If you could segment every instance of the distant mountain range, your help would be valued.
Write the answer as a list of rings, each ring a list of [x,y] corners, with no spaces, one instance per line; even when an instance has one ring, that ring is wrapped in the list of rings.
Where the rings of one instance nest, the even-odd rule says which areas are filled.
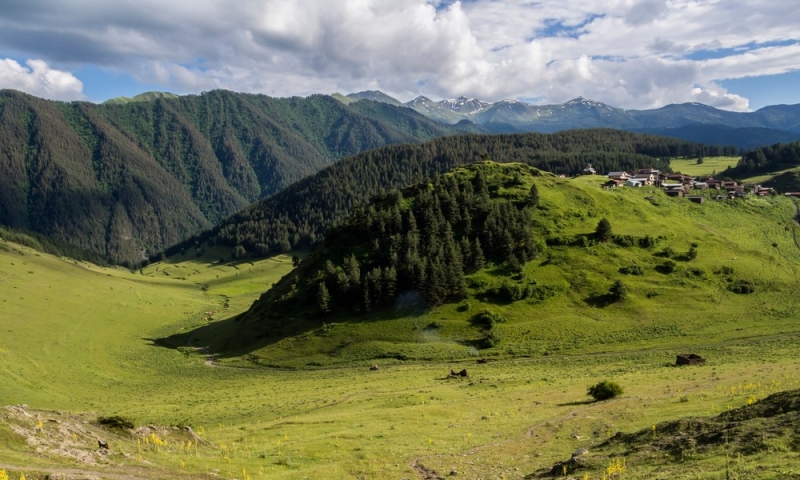
[[[672,105],[648,111],[623,110],[581,98],[560,105],[536,106],[510,100],[494,103],[465,98],[435,102],[421,96],[406,105],[376,90],[346,95],[279,98],[220,90],[185,96],[156,92],[111,100],[100,105],[86,102],[53,102],[10,90],[0,90],[0,225],[17,230],[35,232],[116,263],[137,264],[142,259],[216,225],[256,201],[280,193],[290,185],[347,157],[390,144],[414,144],[440,137],[450,137],[429,146],[463,145],[459,133],[548,132],[577,128],[609,127],[665,135],[713,145],[732,144],[745,148],[800,139],[800,105],[767,107],[751,114],[728,112],[697,104]],[[680,154],[676,148],[663,149],[655,158],[636,152],[620,158],[617,145],[604,154],[604,142],[581,141],[587,148],[567,158],[540,150],[544,147],[535,141],[522,160],[558,173],[574,173],[590,162],[629,167]],[[328,208],[347,213],[352,205],[339,202],[330,192],[319,212],[301,212],[302,221],[287,221],[283,213],[276,214],[266,236],[250,243],[259,249],[282,249],[322,235]],[[471,140],[473,149],[459,152],[459,162],[492,157],[510,158],[521,153],[518,136],[501,139],[504,147],[493,150],[485,146],[497,141],[486,136]],[[379,169],[383,156],[371,157],[370,177],[383,187],[404,187],[414,175],[407,164],[402,175]],[[611,138],[607,132],[564,132],[565,138],[592,136]],[[734,149],[690,147],[690,151],[735,153]],[[363,176],[347,188],[367,192]],[[404,147],[382,153],[404,159]],[[225,238],[232,244],[247,244],[248,238]],[[433,162],[441,161],[441,152],[428,152]],[[330,191],[344,188],[340,181]]]
[[[765,107],[754,112],[731,112],[696,103],[673,104],[650,110],[630,110],[613,107],[606,104],[581,97],[557,105],[533,105],[514,100],[505,100],[493,103],[466,97],[437,101],[421,96],[403,103],[379,91],[367,91],[346,95],[335,95],[340,101],[349,102],[361,100],[370,100],[399,106],[403,105],[441,123],[452,124],[467,121],[472,122],[488,133],[542,132],[547,133],[577,128],[613,128],[669,136],[710,144],[735,145],[746,150],[765,145],[800,140],[800,105],[778,105]]]

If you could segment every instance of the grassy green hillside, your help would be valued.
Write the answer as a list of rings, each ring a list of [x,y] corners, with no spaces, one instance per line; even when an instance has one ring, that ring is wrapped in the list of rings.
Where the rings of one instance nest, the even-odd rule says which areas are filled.
[[[559,297],[525,307],[530,318],[509,317],[502,329],[524,322],[540,326],[544,338],[575,338],[583,347],[510,358],[495,357],[485,364],[450,359],[426,362],[380,359],[378,371],[369,371],[365,359],[353,367],[299,370],[256,368],[252,356],[207,363],[206,343],[199,337],[177,349],[161,347],[154,340],[191,331],[204,324],[224,326],[269,285],[292,270],[289,257],[220,264],[217,255],[228,256],[229,250],[205,249],[205,256],[188,255],[135,272],[67,261],[0,240],[0,405],[27,405],[23,407],[0,407],[0,467],[13,479],[43,480],[47,476],[168,479],[423,478],[423,474],[445,477],[454,469],[460,477],[521,479],[566,460],[578,447],[594,448],[618,431],[632,433],[684,417],[714,415],[798,385],[798,326],[780,317],[794,307],[793,295],[774,300],[757,292],[734,313],[724,305],[735,295],[717,291],[724,299],[707,303],[730,314],[713,327],[719,338],[709,336],[708,311],[685,311],[671,320],[682,325],[685,335],[644,341],[620,336],[615,343],[592,349],[570,319],[570,311],[606,317],[577,319],[585,324],[630,325],[635,317],[622,306],[577,308]],[[710,255],[732,250],[750,268],[759,258],[750,252],[767,232],[791,260],[783,225],[771,225],[785,205],[758,203],[730,204],[707,220],[691,206],[667,200],[658,207],[673,214],[652,227],[676,228],[669,222],[687,215],[701,228],[698,262],[716,264]],[[617,233],[642,234],[622,218],[647,219],[655,213],[645,191],[601,192],[592,178],[562,185],[560,179],[542,177],[563,190],[541,191],[542,207],[556,213],[550,227],[566,236],[594,228],[596,218],[579,215],[600,198],[606,209],[618,204],[630,207],[629,213],[607,214]],[[683,457],[628,457],[625,478],[724,477],[726,449],[689,452]],[[766,443],[732,460],[740,478],[785,478],[799,458],[793,443]],[[460,319],[453,305],[405,321],[422,346],[438,344],[427,324],[441,320],[444,335]],[[377,336],[396,331],[397,321],[382,324],[357,317],[337,320],[330,333],[349,329],[359,344],[367,326]],[[623,396],[607,402],[589,402],[585,387],[607,377],[625,387]],[[691,295],[694,289],[679,286],[680,276],[654,284],[676,304],[686,306],[676,292]],[[137,430],[109,430],[95,423],[99,415],[132,418]],[[705,366],[674,368],[675,353],[697,351],[709,360]],[[616,249],[603,244],[572,255],[578,266]],[[600,460],[579,473],[600,480],[608,463]],[[736,227],[749,212],[760,212],[763,227]],[[604,288],[616,274],[610,270],[607,279],[594,278],[606,270],[594,267],[585,274]],[[302,350],[324,332],[287,339]],[[469,369],[469,378],[447,379],[449,369]],[[97,437],[109,441],[110,454],[97,453]],[[641,285],[632,287],[631,299],[640,302]],[[675,237],[656,247],[690,241]],[[721,228],[718,240],[707,238],[713,228]],[[788,281],[777,273],[776,292]],[[788,260],[777,260],[774,269],[780,273]],[[197,440],[180,427],[188,424],[198,436]],[[511,313],[515,305],[491,306]],[[674,230],[675,235],[691,230],[689,226]],[[552,246],[549,259],[562,251]],[[473,313],[482,303],[471,300]],[[396,346],[407,350],[404,337]]]
[[[247,352],[249,360],[268,365],[298,366],[364,363],[383,358],[392,361],[466,359],[481,356],[540,356],[557,352],[577,354],[672,348],[709,341],[722,343],[743,337],[771,337],[793,330],[799,310],[792,293],[798,288],[800,251],[792,240],[794,205],[786,198],[755,198],[733,201],[708,201],[701,205],[681,198],[670,198],[657,188],[603,190],[601,177],[560,178],[552,176],[531,176],[523,165],[484,164],[466,167],[486,169],[500,197],[523,195],[536,183],[541,200],[533,215],[535,241],[548,245],[516,275],[501,261],[465,275],[466,298],[432,309],[404,300],[418,296],[413,289],[398,293],[395,306],[353,316],[351,310],[325,315],[317,309],[313,279],[329,254],[312,253],[308,261],[264,296],[241,321],[222,323],[196,333],[221,353],[238,357]],[[327,251],[339,249],[340,258],[353,253],[335,245],[352,244],[360,264],[370,265],[370,255],[350,235],[326,240]],[[608,218],[616,238],[607,242],[595,242],[592,235],[601,218]],[[620,280],[629,291],[625,301],[615,301],[608,293],[613,283]],[[488,329],[477,316],[488,309],[503,319]],[[522,183],[503,188],[504,182],[515,175]],[[489,335],[496,338],[495,346],[486,346]],[[654,245],[639,246],[647,236]]]
[[[703,157],[703,163],[697,164],[697,157],[693,158],[673,158],[670,163],[670,167],[673,172],[679,172],[686,175],[699,176],[710,176],[716,174],[720,174],[725,170],[736,165],[742,157],[730,156],[723,156],[719,157]]]
[[[126,101],[101,104],[53,102],[10,90],[1,90],[0,95],[0,195],[0,225],[36,232],[105,257],[110,262],[133,265],[217,222],[257,200],[270,195],[344,157],[388,144],[413,143],[458,132],[436,123],[407,108],[358,104],[349,106],[323,95],[282,99],[223,91],[184,96],[149,94]]]

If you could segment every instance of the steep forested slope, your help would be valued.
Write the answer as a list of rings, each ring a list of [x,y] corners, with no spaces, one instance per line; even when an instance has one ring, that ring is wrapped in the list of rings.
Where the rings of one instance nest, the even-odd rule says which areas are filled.
[[[745,154],[736,166],[736,167],[726,170],[724,174],[736,178],[740,178],[782,170],[800,166],[800,142],[794,142],[785,144],[776,144],[771,146],[759,148]]]
[[[457,166],[488,158],[498,162],[521,162],[558,174],[576,174],[590,162],[601,172],[649,167],[668,169],[669,161],[663,158],[679,155],[695,155],[706,151],[708,147],[688,142],[615,130],[575,130],[556,134],[474,135],[441,138],[421,145],[405,145],[386,147],[346,159],[272,197],[265,199],[228,219],[220,226],[170,250],[170,255],[197,241],[225,244],[261,254],[271,250],[287,250],[291,247],[316,242],[327,228],[347,216],[355,204],[364,204],[373,196],[384,190],[410,185],[416,177],[433,176],[446,172]]]
[[[82,102],[65,103],[42,100],[16,91],[0,90],[0,224],[18,229],[38,232],[102,255],[115,262],[138,262],[144,255],[180,241],[199,229],[206,228],[258,199],[271,194],[345,156],[393,143],[410,143],[456,132],[405,108],[359,101],[348,107],[328,96],[282,99],[220,91],[174,98],[158,96],[136,102],[114,102],[98,105]]]

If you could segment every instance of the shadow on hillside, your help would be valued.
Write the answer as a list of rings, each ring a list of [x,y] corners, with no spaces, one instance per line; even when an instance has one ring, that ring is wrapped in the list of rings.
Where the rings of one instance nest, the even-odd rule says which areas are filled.
[[[205,246],[200,248],[201,254],[197,254],[198,251],[196,247],[191,247],[183,252],[177,252],[169,256],[166,256],[161,259],[154,258],[148,265],[150,267],[158,265],[170,266],[177,265],[188,262],[194,262],[206,267],[223,266],[235,267],[245,264],[254,265],[254,263],[275,258],[281,256],[296,256],[300,258],[307,256],[308,252],[302,249],[295,249],[291,251],[278,253],[272,252],[263,256],[252,253],[249,253],[240,258],[235,258],[230,247],[220,246],[209,247]]]
[[[330,355],[350,345],[354,341],[337,329],[344,324],[376,323],[405,318],[418,318],[430,311],[419,294],[414,292],[406,292],[400,295],[394,307],[369,314],[355,314],[347,312],[326,316],[319,315],[309,316],[302,311],[296,314],[261,316],[248,312],[161,338],[143,338],[152,346],[171,349],[177,349],[188,355],[193,351],[205,354],[215,359],[236,358],[242,357],[258,364],[258,358],[248,354],[290,338],[330,338],[341,340],[328,343]],[[412,327],[419,334],[432,334],[438,327],[430,322]]]
[[[597,402],[594,400],[584,400],[582,401],[576,401],[557,404],[555,405],[559,407],[570,406],[580,406],[592,404]]]
[[[188,257],[182,258],[179,256],[174,256],[154,263],[150,266],[164,265],[169,266],[177,265],[192,261],[206,268],[226,266],[236,268],[241,265],[248,265],[253,266],[258,261],[272,258],[273,256],[254,258],[248,257],[237,259],[229,258],[219,258],[203,256],[201,257]]]
[[[597,294],[586,298],[585,301],[588,305],[599,308],[604,308],[616,302],[612,295],[605,293],[607,294]]]

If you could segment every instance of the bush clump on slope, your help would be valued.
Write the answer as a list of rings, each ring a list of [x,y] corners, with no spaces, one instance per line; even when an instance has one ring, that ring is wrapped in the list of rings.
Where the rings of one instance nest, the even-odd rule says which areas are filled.
[[[587,393],[597,401],[607,400],[613,398],[622,394],[624,390],[622,386],[612,381],[605,380],[589,387]]]

